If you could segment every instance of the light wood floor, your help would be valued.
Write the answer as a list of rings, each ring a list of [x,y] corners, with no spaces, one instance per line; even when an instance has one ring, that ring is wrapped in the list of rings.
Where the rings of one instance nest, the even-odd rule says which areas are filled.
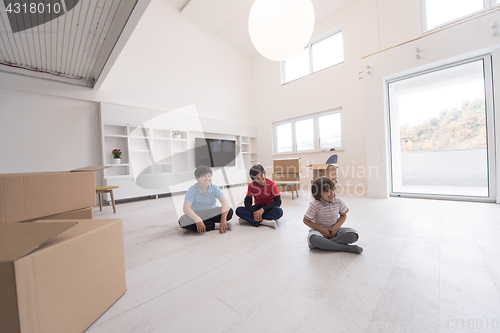
[[[500,205],[495,204],[395,198],[379,199],[355,196],[341,196],[350,208],[346,225],[358,230],[360,238],[357,244],[364,248],[363,255],[310,250],[306,243],[307,227],[301,222],[311,197],[302,191],[298,199],[293,200],[289,191],[282,195],[284,214],[277,230],[262,226],[257,228],[238,224],[237,217],[232,218],[233,229],[223,236],[215,231],[202,234],[179,229],[172,197],[117,205],[117,213],[113,215],[111,206],[94,209],[94,218],[123,218],[128,291],[86,332],[204,332],[304,332],[500,332]],[[246,187],[238,187],[223,191],[240,206]]]

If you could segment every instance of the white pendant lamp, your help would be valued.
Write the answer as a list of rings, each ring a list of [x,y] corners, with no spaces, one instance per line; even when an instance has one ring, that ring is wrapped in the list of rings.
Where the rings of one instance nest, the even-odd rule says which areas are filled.
[[[258,52],[268,59],[276,61],[280,61],[288,59],[301,52],[308,43],[311,37],[314,27],[314,11],[311,0],[255,0],[250,11],[249,22],[249,31],[252,42]]]

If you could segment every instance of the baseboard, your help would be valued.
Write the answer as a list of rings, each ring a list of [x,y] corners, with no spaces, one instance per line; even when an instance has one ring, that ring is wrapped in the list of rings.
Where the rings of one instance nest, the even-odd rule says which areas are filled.
[[[384,192],[376,191],[372,191],[368,190],[367,192],[367,196],[373,198],[379,198],[388,199],[389,197],[388,193]]]

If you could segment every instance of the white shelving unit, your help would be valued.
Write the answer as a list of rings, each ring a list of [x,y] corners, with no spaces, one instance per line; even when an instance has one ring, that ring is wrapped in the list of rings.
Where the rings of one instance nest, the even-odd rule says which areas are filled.
[[[257,154],[255,150],[256,144],[256,138],[248,136],[239,136],[238,143],[240,147],[242,160],[241,162],[244,169],[249,169],[253,165],[258,163],[258,158]]]
[[[236,158],[236,166],[224,167],[224,175],[220,169],[214,169],[214,181],[220,186],[245,183],[247,180],[248,168],[257,162],[255,139],[256,128],[254,126],[198,117],[191,109],[180,112],[165,112],[100,102],[101,145],[103,165],[112,166],[103,171],[103,185],[119,186],[119,190],[114,191],[115,200],[126,199],[147,196],[157,196],[161,194],[186,191],[194,182],[195,157],[194,150],[196,137],[220,137],[236,141],[242,151]],[[113,164],[113,158],[111,153],[114,148],[122,151],[121,164]]]
[[[146,127],[138,125],[123,125],[108,123],[102,123],[103,143],[103,160],[105,165],[113,167],[104,170],[104,180],[123,179],[134,179],[141,175],[158,175],[184,171],[188,168],[189,163],[188,148],[188,131],[178,131],[164,128]],[[111,152],[113,149],[120,149],[122,152],[122,164],[114,164]]]

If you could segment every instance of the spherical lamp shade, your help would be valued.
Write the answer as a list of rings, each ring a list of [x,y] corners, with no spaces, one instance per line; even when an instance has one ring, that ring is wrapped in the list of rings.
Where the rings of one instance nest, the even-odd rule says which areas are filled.
[[[252,42],[258,52],[268,59],[276,61],[280,61],[288,59],[301,52],[308,43],[311,37],[314,27],[314,11],[311,0],[255,0],[251,9],[249,17],[249,31]]]

